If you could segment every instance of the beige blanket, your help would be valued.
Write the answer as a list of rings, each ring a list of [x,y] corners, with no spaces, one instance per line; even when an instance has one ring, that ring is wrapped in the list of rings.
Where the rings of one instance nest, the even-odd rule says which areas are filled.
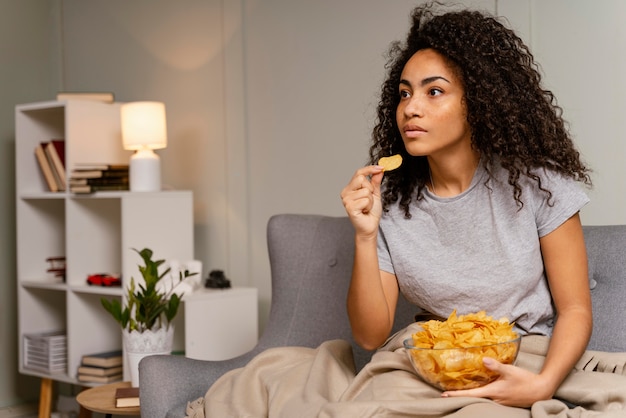
[[[274,348],[260,354],[244,367],[225,374],[208,391],[206,396],[188,404],[187,418],[244,418],[307,418],[424,417],[483,418],[488,417],[535,418],[556,417],[560,418],[615,417],[626,417],[626,353],[587,352],[558,390],[556,397],[581,406],[571,409],[557,399],[536,402],[531,409],[505,407],[483,398],[442,398],[438,390],[423,382],[414,372],[401,342],[415,330],[411,326],[390,338],[358,374],[355,374],[351,346],[341,339],[325,342],[316,349],[293,347]],[[516,365],[538,372],[542,365],[548,342],[547,337],[524,337]]]

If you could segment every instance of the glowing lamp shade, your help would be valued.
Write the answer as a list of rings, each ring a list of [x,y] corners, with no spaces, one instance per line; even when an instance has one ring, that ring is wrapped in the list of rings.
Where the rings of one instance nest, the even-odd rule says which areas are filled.
[[[131,157],[129,165],[130,175],[130,191],[159,191],[161,188],[160,157],[152,150],[165,148],[167,144],[165,105],[160,102],[146,102],[134,102],[126,103],[121,106],[121,126],[123,145],[126,150],[136,150]]]

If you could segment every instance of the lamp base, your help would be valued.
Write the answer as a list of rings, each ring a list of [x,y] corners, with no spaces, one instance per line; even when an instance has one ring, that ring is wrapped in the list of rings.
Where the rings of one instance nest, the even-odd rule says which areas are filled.
[[[129,182],[131,191],[142,192],[161,191],[160,158],[152,149],[142,149],[136,151],[131,157],[129,165],[130,177]]]

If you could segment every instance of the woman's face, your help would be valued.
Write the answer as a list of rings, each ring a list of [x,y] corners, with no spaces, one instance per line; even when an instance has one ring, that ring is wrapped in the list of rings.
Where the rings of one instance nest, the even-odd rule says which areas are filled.
[[[406,64],[402,72],[399,87],[400,100],[396,113],[396,120],[407,152],[413,156],[422,156],[429,155],[433,157],[455,154],[461,152],[471,152],[471,131],[466,116],[466,109],[463,102],[464,92],[463,84],[441,54],[432,49],[424,49],[415,53]]]

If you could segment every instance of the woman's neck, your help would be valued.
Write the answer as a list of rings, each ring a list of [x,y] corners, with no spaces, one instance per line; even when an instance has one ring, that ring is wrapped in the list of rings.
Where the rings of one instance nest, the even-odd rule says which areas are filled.
[[[460,194],[469,188],[480,160],[480,155],[477,151],[458,158],[449,158],[443,159],[428,157],[430,179],[429,190],[434,194],[441,197],[452,197]]]

